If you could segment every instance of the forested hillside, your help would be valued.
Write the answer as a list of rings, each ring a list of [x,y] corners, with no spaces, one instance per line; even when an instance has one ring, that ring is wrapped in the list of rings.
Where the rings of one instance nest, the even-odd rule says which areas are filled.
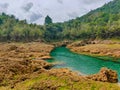
[[[102,7],[92,11],[85,15],[79,18],[74,19],[76,20],[71,20],[67,22],[65,22],[63,28],[64,26],[64,30],[63,33],[65,34],[66,38],[74,39],[81,38],[100,38],[104,39],[111,38],[120,38],[120,0],[116,0],[112,1],[107,4],[106,4]]]
[[[26,20],[19,21],[18,19],[14,19],[16,18],[12,15],[13,16],[9,16],[4,13],[3,12],[1,16],[0,14],[0,41],[11,41],[9,40],[14,41],[28,41],[38,39],[42,39],[44,34],[44,33],[43,29],[44,30],[43,26],[41,26],[34,24],[27,24]]]
[[[4,14],[0,15],[0,41],[10,41],[8,40],[17,41],[25,41],[40,40],[44,40],[48,41],[55,40],[62,40],[66,39],[70,40],[83,39],[97,39],[95,38],[102,39],[116,38],[120,39],[120,0],[116,0],[112,1],[102,7],[95,10],[93,10],[87,14],[81,17],[75,18],[77,19],[72,20],[62,23],[52,23],[52,20],[48,15],[45,20],[45,25],[39,26],[41,25],[31,24],[27,24],[26,20],[24,20],[20,21],[13,16],[9,16],[3,13]],[[49,20],[46,20],[47,19]]]

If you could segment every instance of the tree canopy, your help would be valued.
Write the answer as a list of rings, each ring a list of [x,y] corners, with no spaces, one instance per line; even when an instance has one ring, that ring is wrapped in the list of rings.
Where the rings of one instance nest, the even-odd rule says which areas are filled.
[[[51,24],[52,22],[51,16],[50,18],[48,15],[45,17],[45,25]]]

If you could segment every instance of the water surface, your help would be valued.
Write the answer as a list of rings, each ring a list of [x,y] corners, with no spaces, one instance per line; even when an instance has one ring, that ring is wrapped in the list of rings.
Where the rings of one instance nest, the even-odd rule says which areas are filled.
[[[53,67],[56,68],[68,68],[74,71],[77,71],[83,74],[88,75],[97,73],[102,67],[106,67],[110,69],[116,70],[119,75],[119,81],[120,79],[120,63],[110,61],[106,61],[96,58],[89,56],[77,54],[72,52],[68,49],[64,47],[58,47],[54,49],[51,53],[51,55],[53,59],[47,60],[48,62],[55,63],[59,63]]]

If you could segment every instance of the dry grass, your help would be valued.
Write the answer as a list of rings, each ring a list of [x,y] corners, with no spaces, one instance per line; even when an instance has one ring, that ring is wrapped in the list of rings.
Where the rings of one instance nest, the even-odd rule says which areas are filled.
[[[120,43],[118,42],[114,42],[114,43],[111,41],[112,42],[108,41],[110,42],[103,41],[105,42],[101,42],[96,44],[87,44],[84,46],[78,46],[80,45],[75,46],[73,42],[73,44],[68,46],[69,49],[70,47],[71,51],[83,54],[85,54],[93,56],[105,56],[112,57],[116,59],[116,58],[120,58]],[[76,42],[75,43],[76,45]]]
[[[81,79],[77,81],[75,81],[71,80],[71,78],[67,76],[59,77],[45,73],[40,74],[39,76],[32,79],[21,82],[16,85],[14,89],[11,89],[8,87],[5,88],[1,87],[0,90],[120,90],[120,88],[117,84],[107,83],[93,81],[91,80]]]
[[[44,57],[45,58],[49,57],[49,54],[50,52],[53,48],[53,46],[42,43],[0,43],[0,90],[120,90],[120,88],[117,84],[98,82],[86,79],[85,77],[77,75],[77,74],[72,72],[67,69],[55,69],[47,70],[50,68],[48,68],[50,64],[40,60]],[[38,61],[39,60],[41,61]]]
[[[42,59],[42,57],[51,57],[49,55],[50,51],[54,48],[52,45],[48,45],[43,43],[31,42],[33,43],[0,43],[0,58],[7,58],[8,60],[8,58],[12,59],[16,59],[14,58],[19,59],[23,58],[32,59]]]
[[[45,71],[45,70],[50,68],[51,66],[51,64],[49,64],[41,59],[43,59],[43,57],[50,57],[49,55],[50,51],[54,48],[53,47],[52,45],[48,45],[43,43],[36,43],[32,42],[34,43],[0,43],[0,86],[9,86],[14,87],[14,86],[16,83],[24,81],[31,78],[33,76],[31,75],[36,75],[36,76],[40,73]]]

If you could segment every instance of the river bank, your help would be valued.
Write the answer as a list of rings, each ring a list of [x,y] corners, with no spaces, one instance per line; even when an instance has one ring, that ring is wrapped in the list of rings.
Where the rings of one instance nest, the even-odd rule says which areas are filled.
[[[28,43],[24,43],[20,42],[22,43],[0,43],[0,86],[7,86],[14,87],[16,83],[18,83],[26,80],[31,78],[34,75],[38,76],[39,74],[36,72],[43,72],[47,69],[51,68],[52,66],[52,64],[50,64],[43,60],[46,59],[51,58],[49,54],[50,54],[51,50],[55,47],[54,46],[43,43],[35,42]],[[9,90],[8,88],[7,90]]]
[[[53,50],[54,46],[43,43],[36,42],[32,42],[30,43],[0,43],[0,90],[37,90],[41,89],[46,90],[59,90],[63,89],[68,90],[72,89],[75,90],[80,90],[80,89],[84,90],[93,89],[97,90],[102,89],[109,89],[107,90],[114,89],[119,90],[120,87],[116,84],[110,83],[105,82],[107,83],[92,80],[85,77],[78,74],[67,69],[51,69],[53,65],[43,60],[46,59],[51,58],[50,55],[51,50]]]
[[[100,41],[96,40],[98,41],[94,40],[96,41],[89,41],[85,42],[81,41],[74,42],[68,45],[67,44],[67,48],[68,48],[72,51],[76,53],[77,53],[90,56],[98,58],[105,60],[109,60],[117,62],[120,62],[120,42],[118,41],[104,40],[103,41],[99,40]]]
[[[4,58],[5,60],[5,58],[10,59],[36,59],[34,60],[40,59],[38,60],[42,59],[41,60],[49,58],[51,58],[49,54],[54,47],[53,45],[49,45],[44,43],[34,42],[28,43],[24,43],[20,42],[22,43],[0,43],[0,58]]]

